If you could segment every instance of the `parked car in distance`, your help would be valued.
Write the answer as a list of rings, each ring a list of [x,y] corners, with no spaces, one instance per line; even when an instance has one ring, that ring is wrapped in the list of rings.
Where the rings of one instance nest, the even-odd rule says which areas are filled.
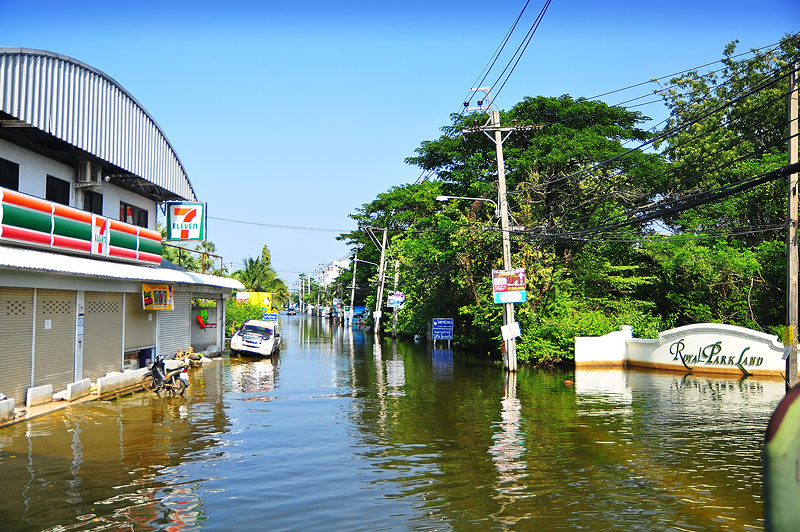
[[[287,310],[287,315],[296,315],[297,311],[296,307],[294,306],[289,306]]]
[[[251,319],[246,321],[234,334],[231,340],[231,354],[269,356],[280,353],[281,340],[277,321],[271,321],[255,320]]]

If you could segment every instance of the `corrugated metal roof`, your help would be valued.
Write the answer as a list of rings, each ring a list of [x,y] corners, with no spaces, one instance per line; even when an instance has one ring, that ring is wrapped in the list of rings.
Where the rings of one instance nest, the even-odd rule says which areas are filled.
[[[149,113],[114,79],[102,72],[70,57],[46,51],[18,48],[0,47],[0,110],[80,149],[158,186],[186,200],[197,201],[196,196],[181,161],[161,129]]]
[[[6,268],[18,270],[71,275],[86,277],[195,285],[235,290],[244,290],[244,285],[235,279],[190,272],[178,269],[173,266],[156,268],[69,255],[52,253],[30,249],[3,246],[0,255],[0,273]]]

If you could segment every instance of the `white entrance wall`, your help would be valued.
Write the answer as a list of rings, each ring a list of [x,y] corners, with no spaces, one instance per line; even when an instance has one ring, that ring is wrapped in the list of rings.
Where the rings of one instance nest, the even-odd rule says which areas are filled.
[[[714,323],[704,323],[684,326],[659,333],[657,339],[644,339],[632,338],[629,326],[600,337],[579,337],[575,339],[575,367],[591,367],[630,366],[694,372],[698,373],[745,374],[780,376],[785,370],[784,347],[775,336],[741,327]]]

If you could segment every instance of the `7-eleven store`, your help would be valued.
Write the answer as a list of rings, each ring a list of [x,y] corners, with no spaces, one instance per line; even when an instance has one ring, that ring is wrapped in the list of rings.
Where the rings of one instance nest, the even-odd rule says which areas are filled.
[[[47,51],[0,47],[0,392],[22,406],[30,389],[52,386],[54,393],[76,382],[143,365],[156,354],[169,356],[192,345],[198,350],[223,346],[224,300],[243,285],[235,280],[185,271],[161,259],[161,235],[156,229],[157,212],[164,203],[174,201],[198,202],[179,157],[156,122],[126,90],[105,73],[69,57]],[[217,312],[209,312],[210,327],[193,342],[192,298],[217,301]],[[154,285],[172,298],[161,311],[148,307],[146,294]]]
[[[28,388],[51,384],[54,391],[63,390],[70,383],[89,378],[93,381],[109,372],[142,367],[157,353],[169,357],[192,344],[192,298],[215,299],[218,311],[211,325],[216,334],[213,340],[194,346],[197,351],[224,345],[224,302],[240,284],[235,280],[184,271],[162,260],[160,254],[160,233],[0,188],[0,354],[0,392],[23,405]],[[153,284],[168,287],[172,294],[172,309],[144,310],[143,288]]]

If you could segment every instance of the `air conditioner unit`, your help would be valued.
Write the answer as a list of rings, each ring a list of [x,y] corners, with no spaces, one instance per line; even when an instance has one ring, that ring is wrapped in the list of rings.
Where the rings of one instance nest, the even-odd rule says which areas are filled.
[[[102,168],[98,165],[89,161],[80,161],[78,168],[76,187],[91,187],[100,186],[102,183]]]

